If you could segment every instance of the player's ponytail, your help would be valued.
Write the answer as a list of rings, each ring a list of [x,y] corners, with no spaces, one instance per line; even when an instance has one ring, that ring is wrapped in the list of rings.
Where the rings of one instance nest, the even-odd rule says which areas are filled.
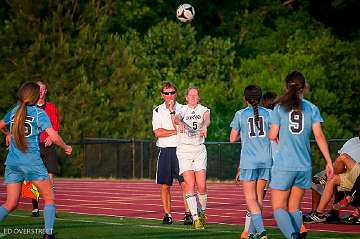
[[[245,87],[244,94],[245,100],[252,106],[254,114],[255,122],[255,124],[258,129],[260,128],[259,123],[259,117],[258,106],[260,103],[260,102],[262,95],[262,91],[260,87],[255,85],[247,85],[249,86]]]
[[[25,130],[26,108],[27,105],[34,105],[37,101],[39,97],[39,86],[34,82],[26,82],[18,89],[18,94],[19,106],[15,115],[14,120],[12,126],[12,134],[16,145],[22,152],[26,151],[27,147],[27,142],[25,136]]]
[[[292,110],[299,111],[301,111],[302,107],[301,102],[301,96],[304,92],[304,90],[306,86],[305,78],[301,72],[297,71],[291,71],[287,76],[285,80],[285,93],[276,101],[288,112]]]

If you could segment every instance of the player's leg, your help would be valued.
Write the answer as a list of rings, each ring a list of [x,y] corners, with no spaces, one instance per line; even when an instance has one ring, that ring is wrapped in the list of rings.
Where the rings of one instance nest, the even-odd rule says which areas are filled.
[[[263,224],[262,210],[263,200],[265,196],[267,184],[268,184],[268,180],[260,179],[256,181],[256,186],[257,202],[259,206],[260,210],[260,211],[259,215],[253,216],[252,217],[253,222],[254,220],[254,225],[259,233],[258,238],[261,239],[266,239],[267,237],[266,231]],[[270,169],[259,169],[259,171],[264,172],[260,174],[263,176],[266,174],[268,175],[264,178],[270,179]]]
[[[206,213],[207,201],[207,197],[206,178],[206,170],[204,169],[195,172],[195,179],[198,192],[198,198],[200,206],[199,210],[199,217],[204,226],[205,225],[207,220]]]
[[[247,207],[251,214],[251,222],[254,226],[256,230],[259,234],[263,232],[264,228],[261,215],[261,210],[258,203],[256,185],[256,181],[254,180],[242,180],[243,184],[243,188]],[[241,170],[241,174],[243,171],[245,170]]]
[[[288,210],[294,227],[296,232],[300,233],[301,226],[303,225],[302,213],[300,209],[300,204],[304,195],[305,190],[299,187],[296,186],[292,188],[290,193],[288,205]]]
[[[197,207],[197,203],[195,193],[195,175],[194,171],[190,170],[188,170],[184,172],[183,173],[185,185],[185,195],[187,203],[188,206],[194,220],[198,219]]]
[[[0,222],[2,222],[6,216],[16,208],[18,203],[21,192],[21,187],[22,183],[25,179],[24,174],[20,167],[6,165],[5,169],[4,178],[4,184],[6,184],[6,188],[7,192],[6,202],[0,207]]]
[[[287,238],[292,238],[292,234],[296,232],[292,224],[290,215],[288,211],[288,202],[290,195],[290,191],[295,181],[296,172],[287,171],[283,171],[273,168],[272,169],[271,174],[271,178],[270,187],[272,188],[271,195],[271,201],[275,219],[279,228],[283,234]]]
[[[285,237],[290,239],[293,236],[291,236],[295,231],[295,230],[291,222],[291,218],[287,210],[288,199],[289,199],[290,194],[290,190],[284,190],[272,189],[271,195],[272,201],[272,205],[274,213],[274,217],[276,221],[279,228]]]
[[[6,189],[7,193],[6,201],[0,208],[0,222],[2,222],[7,215],[15,209],[16,209],[19,199],[21,192],[21,183],[10,183],[6,185]]]
[[[185,185],[184,178],[181,171],[181,174],[180,171],[180,163],[178,158],[177,157],[176,151],[172,154],[174,154],[172,158],[172,170],[173,178],[176,178],[178,181],[181,187],[182,191],[184,207],[185,211],[184,220],[184,225],[191,225],[193,224],[193,220],[188,206],[186,200]]]

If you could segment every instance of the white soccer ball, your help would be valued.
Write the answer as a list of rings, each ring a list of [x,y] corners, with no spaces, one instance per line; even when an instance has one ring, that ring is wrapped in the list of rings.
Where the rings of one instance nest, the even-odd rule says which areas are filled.
[[[189,22],[193,19],[195,15],[195,11],[193,7],[189,4],[183,4],[179,6],[177,10],[177,18],[182,22]]]

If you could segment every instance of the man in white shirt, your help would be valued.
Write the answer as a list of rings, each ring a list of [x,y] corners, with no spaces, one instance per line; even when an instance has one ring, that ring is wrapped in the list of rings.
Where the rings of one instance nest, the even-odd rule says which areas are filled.
[[[152,121],[153,131],[157,140],[156,144],[159,149],[159,153],[157,165],[156,179],[156,183],[161,185],[161,196],[164,212],[163,224],[172,224],[173,222],[171,214],[171,200],[170,187],[172,186],[173,178],[176,178],[179,182],[179,184],[183,184],[184,180],[181,174],[179,176],[179,163],[176,154],[176,148],[179,144],[178,140],[177,131],[172,121],[172,117],[174,117],[176,112],[184,106],[176,102],[177,90],[176,86],[171,82],[164,82],[161,89],[161,95],[164,101],[164,103],[156,107],[153,111],[153,116]],[[192,218],[187,206],[186,202],[184,199],[185,211],[184,225],[192,225]]]
[[[336,185],[338,191],[350,191],[352,188],[357,178],[360,174],[360,127],[358,131],[359,136],[349,139],[338,152],[339,156],[337,158],[334,163],[334,177],[327,180],[320,199],[315,212],[311,213],[306,221],[310,223],[317,222],[326,222],[327,219],[324,213],[326,208],[334,193]]]

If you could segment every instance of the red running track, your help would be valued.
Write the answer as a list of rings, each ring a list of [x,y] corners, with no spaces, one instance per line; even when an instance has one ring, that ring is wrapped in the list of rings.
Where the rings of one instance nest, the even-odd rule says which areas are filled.
[[[163,215],[159,190],[159,186],[155,184],[153,180],[109,180],[77,179],[73,180],[67,179],[56,179],[56,195],[57,209],[61,211],[80,213],[118,216],[142,218],[153,219],[162,219]],[[241,186],[230,183],[208,183],[208,203],[207,214],[209,223],[244,224],[244,219],[246,206]],[[328,224],[307,224],[307,228],[311,230],[321,231],[348,232],[360,233],[360,225]],[[172,214],[174,220],[182,220],[184,215],[184,209],[181,191],[175,180],[172,189]],[[277,227],[272,215],[269,192],[264,201],[264,211],[263,211],[265,226]],[[311,192],[307,191],[302,206],[302,210],[307,213],[311,208]],[[31,209],[31,201],[27,199],[22,198],[19,204],[20,208]],[[0,185],[0,197],[3,203],[6,196],[5,185]],[[345,214],[350,214],[351,210],[342,212]]]

